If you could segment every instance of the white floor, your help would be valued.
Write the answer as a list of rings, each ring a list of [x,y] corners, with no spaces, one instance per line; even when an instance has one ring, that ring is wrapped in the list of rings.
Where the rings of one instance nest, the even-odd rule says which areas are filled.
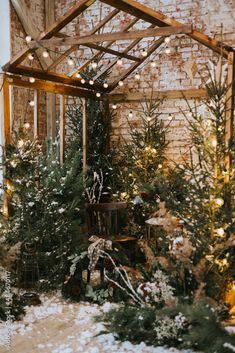
[[[171,353],[178,353],[183,352],[174,348],[152,347],[147,346],[143,343],[138,345],[134,345],[129,342],[117,342],[112,334],[104,334],[97,336],[97,334],[104,330],[104,326],[100,323],[95,323],[93,317],[103,311],[107,311],[111,305],[108,303],[101,307],[90,303],[78,303],[72,304],[64,300],[58,295],[54,295],[49,297],[41,296],[42,305],[28,307],[26,315],[22,321],[11,324],[11,346],[9,350],[6,345],[6,340],[10,333],[3,322],[0,325],[0,353],[6,352],[25,353],[33,353],[37,352],[44,353],[107,353]],[[191,351],[183,351],[186,353]]]

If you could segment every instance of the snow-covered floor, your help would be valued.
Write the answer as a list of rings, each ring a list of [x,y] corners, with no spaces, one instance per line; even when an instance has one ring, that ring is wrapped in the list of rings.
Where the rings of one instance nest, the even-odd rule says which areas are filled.
[[[138,345],[134,345],[129,342],[117,342],[112,334],[108,334],[96,335],[104,330],[104,326],[100,323],[95,323],[92,317],[103,312],[109,310],[111,304],[107,303],[102,306],[88,303],[71,303],[63,299],[57,294],[52,296],[41,296],[42,305],[38,306],[32,306],[27,308],[27,313],[23,321],[12,323],[11,328],[12,341],[10,350],[6,347],[6,341],[9,329],[6,328],[4,323],[0,323],[0,353],[6,352],[25,353],[33,353],[37,352],[44,353],[110,353],[176,353],[183,352],[173,348],[168,349],[163,347],[150,347],[142,343]],[[183,351],[189,353],[192,351]]]

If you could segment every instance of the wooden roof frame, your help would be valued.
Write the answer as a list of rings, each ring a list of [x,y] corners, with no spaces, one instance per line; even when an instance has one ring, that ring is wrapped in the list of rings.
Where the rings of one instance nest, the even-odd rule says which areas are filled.
[[[120,80],[124,80],[144,62],[164,42],[164,38],[172,34],[186,34],[196,41],[206,46],[215,52],[223,55],[223,57],[228,58],[230,53],[234,51],[233,48],[207,36],[201,32],[194,30],[191,24],[187,25],[181,23],[159,12],[139,3],[135,0],[99,0],[101,2],[109,5],[115,8],[109,14],[96,25],[93,29],[81,36],[70,37],[64,34],[59,32],[63,28],[97,1],[97,0],[80,0],[35,39],[3,66],[3,71],[12,74],[35,78],[55,83],[60,83],[75,88],[83,96],[89,96],[98,91],[106,95],[114,90],[117,86]],[[51,71],[54,68],[79,47],[81,44],[99,51],[76,71],[82,72],[92,61],[96,60],[103,52],[112,54],[117,57],[110,64],[95,76],[95,84],[91,86],[89,83],[82,84],[74,72],[71,76],[59,74]],[[40,69],[25,67],[22,63],[29,53],[35,53],[39,57],[37,52],[39,49],[39,54],[43,47],[56,46],[60,46],[69,45],[70,47],[67,51],[59,56],[45,68],[45,59]],[[101,29],[115,16],[119,13],[120,10],[134,16],[134,20],[119,32],[95,34]],[[118,80],[114,80],[106,89],[100,84],[99,80],[110,68],[114,66],[119,58],[125,58],[133,63],[119,76]],[[148,48],[146,57],[137,57],[129,54],[129,52],[143,37],[160,37]],[[128,45],[126,49],[120,52],[109,47],[118,40],[126,40],[135,39],[132,43]],[[139,20],[147,21],[150,25],[148,29],[130,31],[131,27]],[[99,45],[105,41],[109,41],[107,46]]]

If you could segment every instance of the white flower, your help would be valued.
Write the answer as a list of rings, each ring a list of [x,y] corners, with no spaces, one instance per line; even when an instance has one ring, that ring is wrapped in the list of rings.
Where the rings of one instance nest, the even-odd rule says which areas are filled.
[[[33,207],[34,206],[34,202],[30,202],[28,203],[29,207]]]

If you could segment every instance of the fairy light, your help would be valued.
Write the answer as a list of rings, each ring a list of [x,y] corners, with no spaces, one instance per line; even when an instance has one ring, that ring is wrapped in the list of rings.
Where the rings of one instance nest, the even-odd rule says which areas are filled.
[[[108,83],[105,82],[103,85],[104,88],[108,88]]]
[[[130,117],[128,118],[133,118],[133,113],[134,112],[130,111],[128,116]]]
[[[69,67],[70,66],[73,66],[74,64],[74,60],[70,57],[69,57],[67,62],[68,62]]]
[[[161,169],[162,169],[163,165],[162,164],[158,164],[158,168]]]
[[[27,35],[25,38],[25,39],[27,43],[31,42],[32,39],[31,36]]]
[[[224,200],[222,198],[219,198],[215,199],[215,202],[217,206],[222,206],[224,204]]]
[[[96,69],[98,65],[96,62],[93,62],[91,65],[93,69]]]
[[[155,68],[157,65],[155,61],[151,61],[150,65],[151,65],[152,68]]]
[[[29,129],[30,128],[30,124],[29,123],[25,123],[24,126],[25,129]]]
[[[168,119],[170,121],[172,121],[173,117],[172,114],[169,114]]]
[[[30,60],[34,60],[34,55],[31,53],[28,54],[28,59]]]
[[[148,54],[146,50],[144,49],[142,49],[141,54],[143,57],[146,57]]]
[[[82,78],[81,81],[82,84],[85,84],[86,81],[84,81],[86,80]]]
[[[119,81],[118,84],[121,88],[124,84],[124,82],[123,81]]]
[[[76,78],[80,79],[81,78],[81,74],[79,73],[80,72],[76,73]]]
[[[44,58],[48,58],[49,57],[49,53],[48,50],[45,50],[45,52],[44,50],[42,54]]]
[[[224,233],[224,229],[222,227],[217,229],[216,228],[216,232],[219,237],[223,237],[225,232]]]
[[[134,80],[140,80],[140,76],[141,77],[139,73],[136,73],[134,78],[136,79]]]
[[[170,37],[166,37],[164,40],[166,44],[167,42],[167,45],[170,41]]]
[[[93,80],[89,80],[89,84],[92,85],[94,85],[94,81]]]
[[[30,100],[29,103],[30,106],[33,107],[34,107],[34,104],[35,106],[34,100]]]
[[[98,98],[102,96],[101,95],[100,92],[97,92],[96,94],[96,98],[97,96]]]
[[[166,54],[170,54],[171,53],[171,49],[170,48],[166,48],[165,51]]]
[[[217,145],[217,141],[216,138],[213,138],[211,141],[211,145],[214,147],[218,146]]]
[[[147,118],[148,123],[149,122],[153,119],[149,116]]]
[[[117,109],[117,105],[115,104],[113,104],[112,107],[113,110],[116,110]]]
[[[117,65],[122,66],[123,64],[123,60],[122,59],[118,59],[117,61]]]
[[[35,78],[34,77],[30,77],[29,80],[30,83],[34,83],[35,82]]]

